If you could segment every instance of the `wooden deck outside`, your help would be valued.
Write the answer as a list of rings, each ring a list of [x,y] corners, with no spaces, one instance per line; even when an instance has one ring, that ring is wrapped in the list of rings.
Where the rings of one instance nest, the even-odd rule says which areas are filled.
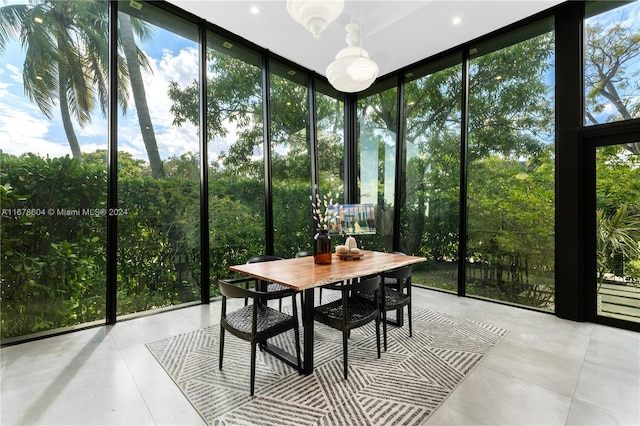
[[[602,301],[601,309],[599,314],[604,316],[622,319],[627,321],[640,322],[640,288],[628,285],[602,284],[599,291]]]

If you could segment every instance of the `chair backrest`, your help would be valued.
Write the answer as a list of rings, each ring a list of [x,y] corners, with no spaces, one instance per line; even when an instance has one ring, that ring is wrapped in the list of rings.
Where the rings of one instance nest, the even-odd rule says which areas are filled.
[[[219,288],[224,300],[224,298],[249,298],[254,299],[259,298],[263,300],[268,300],[281,298],[283,296],[288,296],[293,294],[288,290],[268,291],[268,292],[247,288],[240,287],[240,285],[249,282],[255,281],[255,278],[242,278],[238,279],[218,279]]]
[[[313,251],[300,251],[298,252],[297,252],[295,257],[298,258],[311,256],[314,254]]]
[[[399,268],[392,270],[386,271],[382,273],[383,278],[400,279],[404,280],[410,278],[412,273],[412,266],[407,266]],[[394,251],[391,253],[406,256],[406,253],[399,251]]]
[[[238,286],[227,282],[223,280],[218,281],[220,292],[224,297],[233,298],[240,298],[253,297],[252,293]]]
[[[248,264],[253,263],[265,262],[269,261],[282,260],[282,258],[280,257],[269,255],[258,255],[251,257],[247,262]]]
[[[353,292],[374,293],[380,289],[381,277],[379,276],[372,276],[360,280],[359,282],[355,282],[350,284],[346,286],[348,290]]]
[[[383,272],[382,275],[384,278],[401,279],[407,279],[411,277],[412,273],[412,266],[405,266],[399,268]]]
[[[376,275],[365,277],[356,282],[351,282],[347,284],[343,282],[337,282],[325,285],[324,288],[346,292],[355,292],[374,293],[375,291],[380,289],[381,277],[382,276]]]

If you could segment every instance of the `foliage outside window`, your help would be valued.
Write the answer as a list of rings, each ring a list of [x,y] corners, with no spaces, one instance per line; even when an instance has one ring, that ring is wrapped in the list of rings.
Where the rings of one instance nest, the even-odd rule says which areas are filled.
[[[631,151],[628,146],[640,144],[636,142],[597,147],[596,153],[596,217],[597,314],[631,321],[640,322],[640,311],[637,291],[640,286],[640,155]]]
[[[209,32],[207,36],[207,129],[209,237],[209,273],[210,293],[212,297],[219,295],[217,279],[228,277],[228,266],[242,263],[255,254],[263,252],[265,246],[263,125],[262,87],[259,55],[225,38]],[[186,122],[195,125],[199,122],[199,83],[195,81],[188,86],[172,86],[170,96],[173,101],[172,113],[176,124],[182,127]],[[191,233],[195,234],[198,230],[196,221],[191,221]]]
[[[274,254],[281,257],[293,257],[297,252],[306,248],[313,235],[309,204],[311,181],[311,158],[310,153],[308,93],[306,75],[272,60],[270,69],[271,129],[270,151],[271,157],[274,229]]]
[[[414,266],[413,283],[457,292],[457,262],[458,258],[460,157],[462,78],[461,58],[458,54],[423,70],[419,69],[408,72],[404,91],[406,156],[406,175],[401,218],[401,233],[400,248],[404,253],[426,257],[428,262]]]
[[[585,120],[586,126],[610,122],[640,118],[640,1],[632,1],[619,6],[621,2],[587,2],[584,38]]]
[[[397,94],[399,90],[395,87],[358,100],[358,161],[359,165],[358,182],[359,199],[357,203],[374,205],[376,222],[376,235],[364,235],[359,238],[359,246],[369,250],[391,251],[392,247],[394,212],[395,180],[398,112],[397,107]]]
[[[128,314],[200,299],[200,251],[199,218],[200,204],[198,123],[178,128],[171,119],[173,103],[168,101],[170,88],[189,84],[198,78],[197,26],[165,13],[150,4],[145,4],[140,12],[128,9],[130,5],[119,3],[118,21],[121,35],[123,59],[121,64],[130,80],[118,98],[120,103],[125,102],[125,93],[131,93],[133,108],[118,119],[118,166],[125,166],[131,148],[145,150],[134,152],[138,164],[145,166],[141,173],[118,174],[118,234],[117,249],[118,291],[117,314]]]
[[[521,30],[523,34],[539,33],[512,45],[507,38],[492,40],[471,50],[475,53],[470,64],[470,75],[467,222],[467,248],[466,293],[470,294],[548,310],[554,310],[554,180],[553,33],[541,31],[552,26],[549,20]]]
[[[103,125],[107,106],[107,2],[44,1],[37,4],[4,4],[0,6],[0,66],[2,77],[0,104],[0,203],[2,210],[0,238],[1,268],[1,335],[2,340],[105,319],[106,221],[106,129]]]

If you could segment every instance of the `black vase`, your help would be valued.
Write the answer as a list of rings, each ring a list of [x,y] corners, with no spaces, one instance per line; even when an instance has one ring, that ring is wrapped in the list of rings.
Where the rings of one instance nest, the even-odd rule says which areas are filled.
[[[314,263],[319,264],[331,264],[332,258],[332,252],[331,239],[327,229],[318,229],[316,234],[314,237]]]

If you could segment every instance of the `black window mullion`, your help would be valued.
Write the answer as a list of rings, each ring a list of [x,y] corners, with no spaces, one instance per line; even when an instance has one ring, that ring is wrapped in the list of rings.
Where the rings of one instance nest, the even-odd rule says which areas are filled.
[[[273,200],[272,170],[271,157],[271,122],[270,99],[270,72],[269,59],[264,52],[261,57],[263,100],[263,131],[264,137],[263,144],[265,199],[265,253],[271,255],[274,253]]]
[[[207,32],[204,23],[199,23],[199,51],[200,73],[199,103],[200,103],[199,113],[200,129],[199,141],[200,147],[200,236],[201,280],[200,284],[201,298],[201,302],[207,304],[210,299],[210,285],[209,278],[210,274],[209,249],[209,238],[208,179],[207,117],[208,113],[207,108]]]
[[[459,235],[458,250],[458,285],[457,294],[464,297],[466,293],[466,270],[467,248],[467,206],[468,162],[468,139],[469,133],[468,129],[469,99],[469,49],[468,47],[463,50],[462,71],[461,110],[461,128],[460,151],[459,211],[458,231]]]

